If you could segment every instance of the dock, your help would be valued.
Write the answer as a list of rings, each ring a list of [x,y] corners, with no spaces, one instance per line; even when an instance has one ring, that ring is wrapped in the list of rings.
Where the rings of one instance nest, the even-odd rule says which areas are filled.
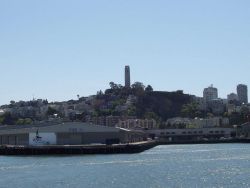
[[[25,156],[26,155],[70,155],[105,154],[127,154],[140,153],[160,145],[177,145],[200,144],[232,144],[243,143],[250,144],[250,139],[232,139],[230,140],[213,140],[203,141],[188,141],[166,142],[161,142],[153,140],[152,141],[136,142],[138,143],[120,144],[107,145],[103,144],[85,145],[57,145],[35,146],[29,146],[7,145],[0,145],[0,155],[17,155],[17,156],[21,155]]]
[[[0,155],[70,155],[97,154],[126,154],[139,153],[152,148],[158,145],[159,144],[155,141],[144,141],[146,142],[142,142],[125,144],[103,145],[105,144],[95,145],[57,145],[35,146],[28,146],[8,145],[4,145],[0,146]]]

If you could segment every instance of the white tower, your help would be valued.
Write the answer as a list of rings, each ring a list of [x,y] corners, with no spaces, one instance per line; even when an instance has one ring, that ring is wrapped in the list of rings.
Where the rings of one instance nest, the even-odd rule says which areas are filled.
[[[129,66],[125,66],[125,87],[129,88],[131,83],[130,82],[130,67]]]

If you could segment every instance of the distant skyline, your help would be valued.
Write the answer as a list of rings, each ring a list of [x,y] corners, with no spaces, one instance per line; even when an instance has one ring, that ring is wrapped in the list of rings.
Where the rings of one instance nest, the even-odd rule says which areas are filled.
[[[72,1],[60,0],[45,0],[41,1],[27,0],[20,1],[16,0],[9,1],[3,0],[0,4],[0,62],[1,68],[0,105],[8,104],[10,100],[30,100],[34,97],[56,101],[61,101],[73,99],[77,99],[77,95],[84,96],[95,94],[99,90],[107,90],[110,81],[124,85],[124,65],[130,65],[131,83],[138,81],[142,82],[146,85],[150,84],[155,90],[168,91],[184,90],[185,93],[202,96],[203,89],[213,84],[218,89],[219,97],[226,98],[229,93],[236,92],[236,84],[245,84],[250,86],[249,72],[250,64],[250,1],[246,0],[209,0],[205,1],[191,0],[178,0],[174,1],[166,0],[110,0],[104,1],[98,0],[88,1],[76,0]]]

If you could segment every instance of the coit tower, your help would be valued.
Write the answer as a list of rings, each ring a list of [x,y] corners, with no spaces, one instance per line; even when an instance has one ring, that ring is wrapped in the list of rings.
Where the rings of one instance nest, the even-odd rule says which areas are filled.
[[[130,67],[129,66],[125,66],[125,87],[128,87],[129,88],[131,83],[130,82]]]

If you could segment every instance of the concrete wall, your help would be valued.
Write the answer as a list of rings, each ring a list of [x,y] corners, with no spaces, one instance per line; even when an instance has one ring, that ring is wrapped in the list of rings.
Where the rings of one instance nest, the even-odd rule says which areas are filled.
[[[84,144],[99,143],[106,144],[108,139],[109,143],[115,143],[119,142],[123,143],[140,141],[143,140],[143,135],[136,132],[118,128],[92,125],[84,123],[62,123],[64,124],[59,124],[48,126],[23,126],[25,127],[16,126],[0,127],[0,145],[8,144],[11,145],[29,145],[29,133],[35,134],[36,132],[43,133],[55,133],[57,138],[57,145],[77,145]]]
[[[85,144],[98,143],[105,144],[108,139],[118,139],[121,141],[119,142],[124,142],[124,139],[122,134],[120,133],[114,133],[110,132],[102,133],[93,133],[90,132],[86,133],[57,133],[57,144],[60,145],[72,145]]]
[[[29,138],[28,134],[18,134],[16,135],[0,135],[0,145],[28,145],[29,143]]]

